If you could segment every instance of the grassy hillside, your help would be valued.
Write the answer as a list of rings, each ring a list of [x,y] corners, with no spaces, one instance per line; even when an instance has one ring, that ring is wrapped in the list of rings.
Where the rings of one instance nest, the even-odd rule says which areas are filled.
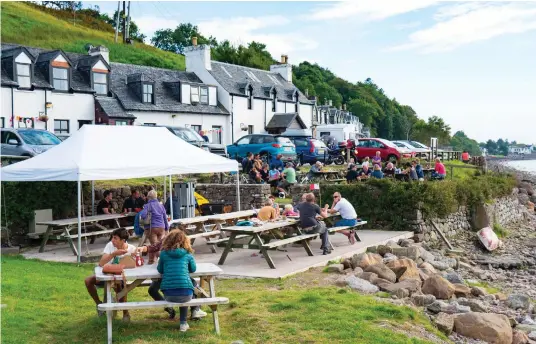
[[[184,56],[160,50],[148,45],[137,43],[133,45],[114,44],[114,34],[107,32],[74,25],[21,2],[1,2],[1,40],[5,43],[16,43],[30,46],[54,49],[61,49],[69,52],[86,53],[84,46],[89,43],[93,45],[104,45],[110,49],[110,59],[114,62],[119,62],[183,70],[185,69]]]

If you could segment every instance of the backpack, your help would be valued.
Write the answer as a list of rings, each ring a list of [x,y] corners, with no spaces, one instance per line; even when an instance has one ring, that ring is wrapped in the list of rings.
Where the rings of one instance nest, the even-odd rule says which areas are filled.
[[[270,170],[269,173],[269,179],[272,180],[279,179],[280,177],[280,171],[276,170]]]

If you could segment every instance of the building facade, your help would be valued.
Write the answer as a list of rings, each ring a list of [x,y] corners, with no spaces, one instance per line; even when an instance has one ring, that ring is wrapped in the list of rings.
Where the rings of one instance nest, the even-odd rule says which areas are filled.
[[[517,144],[515,145],[510,145],[508,149],[509,154],[519,154],[524,155],[531,154],[533,151],[533,145]]]

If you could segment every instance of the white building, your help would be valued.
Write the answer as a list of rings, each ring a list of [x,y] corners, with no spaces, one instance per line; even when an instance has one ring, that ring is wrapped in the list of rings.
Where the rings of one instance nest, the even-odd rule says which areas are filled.
[[[244,135],[255,133],[266,133],[267,126],[274,115],[288,113],[296,113],[299,117],[298,123],[308,129],[312,127],[315,110],[315,101],[308,98],[292,84],[292,66],[288,63],[287,56],[282,56],[281,64],[272,65],[269,71],[213,61],[211,60],[210,47],[205,45],[194,45],[185,49],[186,71],[195,73],[204,83],[217,86],[217,95],[219,103],[230,112],[229,126],[232,135],[226,137],[228,143],[234,142]]]
[[[515,145],[510,145],[508,149],[510,155],[511,154],[519,154],[523,155],[527,154],[531,154],[533,150],[533,145],[530,145],[519,144]]]

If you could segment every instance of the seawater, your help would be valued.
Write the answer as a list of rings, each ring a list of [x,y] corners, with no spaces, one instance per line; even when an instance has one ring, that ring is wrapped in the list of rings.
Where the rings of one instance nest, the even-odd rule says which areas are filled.
[[[510,161],[506,164],[510,167],[514,168],[518,170],[532,173],[536,174],[536,160],[516,160],[514,161]]]

